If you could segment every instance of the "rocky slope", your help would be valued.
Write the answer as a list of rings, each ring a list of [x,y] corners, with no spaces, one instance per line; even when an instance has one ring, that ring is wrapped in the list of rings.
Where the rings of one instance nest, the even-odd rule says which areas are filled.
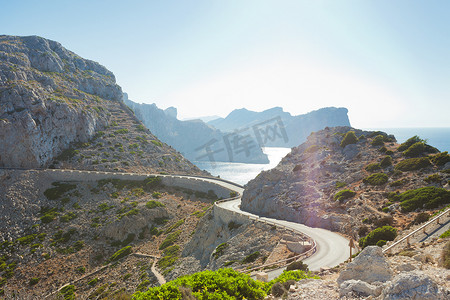
[[[26,37],[0,36],[0,139],[4,142],[0,143],[0,167],[38,167],[67,168],[97,170],[111,170],[156,172],[203,173],[179,153],[167,145],[159,141],[129,110],[123,103],[121,88],[116,84],[113,73],[97,63],[83,58],[64,48],[59,43],[35,36]]]
[[[86,141],[94,134],[95,130],[108,124],[108,112],[102,109],[102,105],[114,101],[120,101],[122,93],[120,87],[116,84],[114,75],[104,67],[95,62],[84,59],[62,47],[59,43],[35,36],[23,37],[7,36],[1,35],[0,40],[0,138],[2,142],[0,146],[0,166],[17,167],[38,167],[43,166],[62,149],[67,147],[73,141]]]
[[[272,147],[294,147],[304,142],[311,132],[321,130],[327,126],[331,127],[338,126],[351,126],[347,114],[348,110],[344,108],[327,107],[301,115],[293,116],[289,112],[284,112],[281,107],[276,107],[260,112],[249,111],[245,108],[232,111],[227,117],[209,121],[208,124],[225,132],[230,132],[244,128],[249,132],[253,132],[259,143],[265,146]]]
[[[321,227],[348,234],[356,239],[365,235],[371,229],[384,225],[393,225],[400,229],[406,228],[421,211],[425,212],[428,216],[445,203],[450,203],[449,192],[443,192],[442,200],[439,204],[422,209],[405,210],[402,203],[396,202],[400,193],[422,187],[449,188],[449,157],[447,153],[437,154],[422,152],[412,159],[411,165],[418,168],[414,170],[407,170],[401,165],[411,161],[400,151],[394,137],[381,132],[367,132],[346,127],[325,128],[308,136],[307,142],[293,149],[274,169],[260,173],[255,179],[249,182],[244,192],[241,206],[243,210],[272,217],[294,221],[315,227]],[[354,131],[357,140],[342,148],[341,143],[348,131]],[[429,151],[433,152],[438,151],[430,146]],[[374,178],[382,179],[377,183]],[[425,163],[420,166],[420,161]]]
[[[124,102],[133,109],[137,117],[156,135],[164,142],[170,145],[180,152],[187,158],[192,161],[211,161],[212,163],[216,161],[231,162],[256,163],[269,163],[267,155],[263,153],[256,139],[245,134],[226,134],[206,124],[200,120],[181,121],[177,119],[177,113],[176,109],[172,107],[165,110],[160,109],[154,104],[139,104],[129,100],[126,93],[124,95]]]

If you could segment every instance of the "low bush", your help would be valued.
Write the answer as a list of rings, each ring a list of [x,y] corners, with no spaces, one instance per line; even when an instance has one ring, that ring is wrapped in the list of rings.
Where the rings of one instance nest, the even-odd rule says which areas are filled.
[[[396,170],[405,171],[410,171],[417,170],[430,166],[432,166],[428,157],[421,157],[419,158],[415,158],[405,159],[398,163],[395,167]]]
[[[40,278],[38,278],[34,277],[29,280],[29,285],[33,285],[37,284],[40,280]]]
[[[334,200],[336,200],[340,202],[342,202],[347,199],[354,197],[356,194],[357,193],[351,190],[346,189],[338,192],[334,195]]]
[[[303,263],[303,261],[296,261],[294,262],[293,262],[286,267],[286,270],[289,271],[296,270],[309,271],[308,266],[307,264]]]
[[[133,295],[133,299],[137,300],[150,299],[184,299],[181,290],[188,289],[196,299],[251,299],[258,300],[263,299],[266,295],[263,288],[265,286],[260,282],[253,280],[249,275],[243,274],[228,268],[229,269],[220,269],[216,271],[204,271],[180,277],[159,287],[153,287],[144,292],[137,292]]]
[[[420,142],[424,142],[426,141],[422,139],[417,135],[410,138],[400,145],[397,150],[401,152],[405,151],[406,150],[411,146],[416,143]]]
[[[61,289],[59,293],[63,298],[65,300],[74,300],[75,298],[75,291],[76,289],[74,285],[66,285]]]
[[[425,222],[429,220],[430,216],[429,214],[425,212],[422,212],[418,214],[410,224],[411,225],[417,225]]]
[[[431,156],[431,161],[437,166],[442,166],[449,162],[450,162],[450,156],[447,151],[443,152],[442,152],[435,155]]]
[[[179,227],[185,223],[185,219],[181,219],[179,220],[174,224],[169,227],[164,233],[167,234],[171,232],[175,229]]]
[[[371,172],[373,172],[381,169],[381,167],[380,163],[372,163],[368,165],[364,168],[368,171]]]
[[[417,157],[423,155],[425,151],[425,143],[421,142],[417,142],[412,145],[402,153],[406,157]]]
[[[359,241],[359,246],[363,248],[368,247],[366,246],[376,245],[380,240],[389,241],[393,241],[397,235],[397,230],[394,228],[390,226],[383,226],[372,231],[365,237],[361,238]]]
[[[163,207],[166,206],[162,203],[157,201],[151,200],[146,203],[146,207],[149,209],[151,209],[159,207]]]
[[[51,184],[55,187],[47,189],[47,190],[43,192],[47,199],[52,200],[56,200],[62,197],[63,194],[72,190],[76,188],[76,184],[72,184],[57,182],[55,182]]]
[[[168,235],[167,236],[164,241],[163,241],[159,247],[159,250],[162,250],[174,244],[176,240],[177,240],[181,233],[181,231],[179,230],[175,232]]]
[[[392,165],[392,157],[388,155],[386,156],[381,160],[380,165],[382,168],[386,168]]]
[[[132,252],[132,248],[131,246],[127,246],[119,250],[112,255],[109,260],[110,262],[114,262],[128,255]]]
[[[160,199],[162,196],[160,192],[153,192],[152,195],[152,197],[156,199]]]
[[[392,182],[389,185],[392,187],[396,187],[401,186],[407,183],[408,181],[408,179],[404,178],[403,179]]]
[[[226,243],[219,244],[216,248],[213,254],[212,255],[214,259],[216,259],[224,254],[225,250],[229,246],[228,243],[224,242]]]
[[[430,175],[424,179],[427,183],[439,183],[442,181],[442,177],[439,174],[435,173],[437,174]]]
[[[382,135],[378,135],[374,138],[373,139],[371,143],[372,146],[382,146],[384,145],[384,141],[385,137]]]
[[[254,252],[246,256],[242,261],[243,264],[251,263],[255,261],[260,255],[260,253],[261,252],[258,251]]]
[[[264,288],[266,292],[266,293],[270,293],[271,289],[272,286],[277,283],[284,283],[293,280],[296,282],[301,280],[310,278],[311,279],[320,279],[320,277],[313,275],[309,272],[301,271],[303,270],[288,271],[284,270],[282,274],[273,280],[270,281],[266,283],[264,283]]]
[[[358,142],[358,138],[356,136],[354,131],[348,131],[345,135],[343,139],[340,144],[341,147],[343,148],[348,145],[351,144],[356,144]]]
[[[341,188],[346,186],[347,184],[348,183],[338,181],[337,180],[335,184],[336,188]]]
[[[394,197],[393,199],[400,202],[400,206],[404,212],[408,212],[423,208],[428,209],[438,208],[439,206],[450,203],[450,192],[442,188],[438,188],[433,186],[406,191]]]
[[[440,238],[445,238],[450,237],[450,229],[448,229],[448,230],[444,232],[444,233],[440,235]]]
[[[388,181],[388,177],[386,174],[382,173],[375,173],[363,179],[363,182],[367,184],[378,186],[380,185],[384,185]]]

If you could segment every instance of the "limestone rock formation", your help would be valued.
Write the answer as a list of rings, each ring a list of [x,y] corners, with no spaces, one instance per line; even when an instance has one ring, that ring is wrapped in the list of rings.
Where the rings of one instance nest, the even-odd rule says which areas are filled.
[[[346,108],[327,107],[301,115],[293,116],[289,112],[284,112],[281,107],[275,107],[261,112],[250,111],[244,108],[234,110],[225,118],[219,118],[208,122],[208,124],[224,132],[232,132],[244,128],[248,128],[260,133],[261,142],[266,146],[271,147],[294,147],[304,142],[311,133],[322,129],[326,127],[345,126],[351,126],[347,115],[348,111]]]
[[[136,116],[162,141],[170,145],[180,152],[187,158],[192,161],[209,161],[213,163],[216,161],[227,162],[260,163],[268,163],[268,157],[263,152],[256,139],[247,133],[239,134],[227,134],[208,125],[200,120],[181,121],[177,119],[177,112],[175,108],[171,107],[165,110],[160,109],[154,104],[139,104],[132,101],[128,100],[128,96],[124,93],[124,102],[135,111]]]
[[[43,166],[72,142],[77,141],[83,142],[87,140],[94,134],[95,130],[108,124],[108,113],[100,108],[99,104],[108,101],[120,101],[122,97],[121,88],[116,84],[114,75],[104,67],[97,63],[80,57],[74,53],[62,47],[59,43],[35,36],[21,37],[1,35],[0,40],[0,141],[0,166],[15,167],[38,167]]]
[[[419,299],[428,299],[439,300],[448,299],[447,297],[435,282],[428,276],[419,271],[409,272],[401,273],[394,278],[391,282],[389,282],[383,291],[382,296],[384,300],[396,300]]]
[[[368,246],[355,258],[353,262],[347,264],[346,269],[341,272],[337,281],[340,284],[348,280],[360,280],[369,283],[389,281],[392,277],[392,272],[388,262],[384,256],[380,247],[376,246]]]

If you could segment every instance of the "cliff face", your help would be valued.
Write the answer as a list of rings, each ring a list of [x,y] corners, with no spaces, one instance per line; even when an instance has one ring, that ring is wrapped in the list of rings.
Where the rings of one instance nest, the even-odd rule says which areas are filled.
[[[279,107],[275,107],[261,112],[256,112],[245,109],[240,109],[232,111],[226,118],[222,118],[210,121],[208,124],[216,128],[225,132],[230,132],[242,128],[250,128],[257,133],[260,139],[260,143],[265,146],[274,147],[294,147],[304,142],[311,132],[317,131],[326,127],[345,126],[351,126],[347,115],[348,111],[346,108],[327,107],[301,115],[293,116]]]
[[[227,135],[199,120],[181,121],[176,118],[176,108],[170,108],[166,110],[159,109],[155,104],[138,104],[127,99],[126,93],[123,101],[134,110],[137,117],[157,136],[164,142],[170,145],[179,151],[187,158],[192,161],[215,161],[255,163],[269,163],[268,158],[262,151],[257,142],[254,138],[241,134],[237,135],[233,134]]]
[[[355,237],[362,234],[357,230],[362,226],[377,227],[381,219],[402,229],[412,221],[419,211],[405,213],[399,202],[395,203],[396,194],[423,187],[449,188],[448,180],[450,176],[444,170],[450,168],[450,163],[444,164],[434,163],[433,154],[425,153],[419,154],[427,163],[417,170],[401,170],[397,165],[408,158],[399,150],[394,137],[380,132],[368,132],[346,127],[335,127],[322,130],[311,134],[306,142],[292,150],[274,169],[260,173],[256,178],[248,183],[243,195],[241,209],[258,214],[297,222],[316,227],[321,227],[345,233]],[[354,143],[341,147],[342,136],[353,130],[359,139]],[[344,190],[350,190],[341,200],[335,195]],[[368,179],[372,175],[380,179],[380,183]],[[449,161],[450,157],[443,152],[443,157]],[[382,135],[385,141],[379,141],[378,135]],[[434,211],[431,206],[424,211]],[[445,201],[450,202],[449,192]],[[433,175],[436,180],[427,177]]]
[[[75,141],[87,141],[97,129],[108,125],[109,113],[101,108],[104,103],[114,101],[120,101],[122,97],[121,88],[116,84],[114,75],[104,67],[95,62],[84,59],[62,47],[59,43],[35,36],[24,37],[6,36],[2,35],[0,39],[0,141],[0,166],[13,167],[38,167],[43,166],[59,152]]]

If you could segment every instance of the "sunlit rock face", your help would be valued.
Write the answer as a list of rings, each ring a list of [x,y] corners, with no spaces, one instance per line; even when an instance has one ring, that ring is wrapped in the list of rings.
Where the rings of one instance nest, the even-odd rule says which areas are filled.
[[[38,167],[43,166],[72,142],[88,140],[96,130],[108,124],[108,112],[101,108],[109,101],[122,101],[122,89],[116,84],[114,75],[104,67],[93,61],[87,60],[64,48],[59,43],[35,36],[23,37],[1,35],[0,41],[0,166],[13,167]]]
[[[364,138],[374,133],[359,130],[348,127],[334,127],[311,133],[306,142],[295,148],[283,159],[276,168],[262,172],[253,180],[248,183],[243,195],[241,209],[261,215],[293,221],[305,224],[309,226],[318,227],[344,232],[349,232],[355,230],[356,219],[362,219],[365,214],[374,216],[374,209],[363,204],[357,196],[341,202],[336,200],[334,196],[338,191],[347,188],[361,191],[364,185],[361,180],[366,177],[368,172],[363,169],[366,165],[381,158],[385,155],[379,152],[377,148],[371,145],[371,138]],[[357,137],[363,137],[356,143],[341,147],[343,136],[349,131],[354,131]],[[381,191],[373,192],[372,200],[383,199]],[[341,188],[337,186],[339,182],[345,183]],[[365,197],[363,192],[361,197]]]

